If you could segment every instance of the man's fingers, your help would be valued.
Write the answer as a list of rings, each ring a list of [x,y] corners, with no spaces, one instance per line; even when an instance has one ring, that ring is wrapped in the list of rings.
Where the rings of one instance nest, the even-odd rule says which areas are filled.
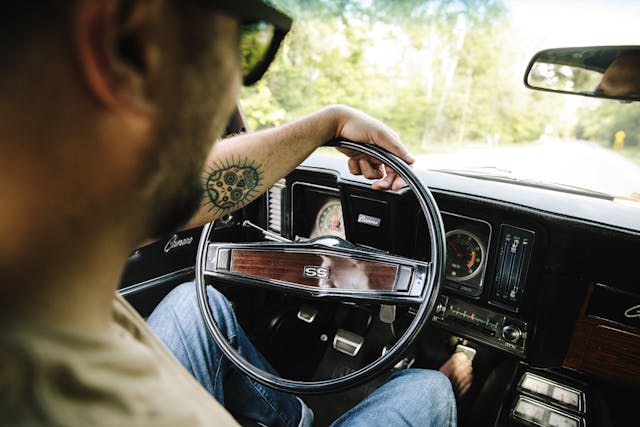
[[[406,186],[406,182],[394,171],[377,159],[361,153],[351,156],[348,162],[349,172],[355,175],[362,175],[368,179],[379,179],[373,183],[372,188],[379,190],[390,190],[397,191]],[[349,153],[342,151],[346,154]]]
[[[395,178],[393,182],[392,189],[393,191],[397,191],[407,186],[406,182],[399,176]]]
[[[371,138],[374,144],[386,149],[399,157],[408,164],[413,164],[416,160],[403,145],[397,133],[392,130],[380,122],[380,128],[372,130],[372,137]]]
[[[390,187],[393,191],[397,191],[406,186],[407,186],[406,182],[394,171],[388,168],[386,168],[387,174],[386,178],[387,178],[390,184]]]
[[[362,173],[359,164],[358,158],[354,157],[353,157],[349,159],[348,164],[350,173],[354,175],[359,175]]]
[[[398,134],[380,121],[364,113],[349,107],[341,105],[332,106],[332,110],[338,114],[338,125],[336,131],[336,137],[343,137],[355,141],[359,141],[376,145],[385,149],[393,153],[409,164],[415,163],[415,159],[413,157],[403,145]]]
[[[387,173],[385,177],[381,179],[374,182],[372,187],[377,190],[390,190],[397,191],[407,186],[406,182],[399,176],[393,171],[387,168]]]
[[[369,179],[375,179],[383,177],[383,174],[379,166],[371,164],[369,160],[365,158],[361,158],[358,163],[363,176]]]
[[[373,189],[380,190],[386,190],[391,189],[394,181],[392,176],[388,175],[383,178],[374,182],[372,185]]]

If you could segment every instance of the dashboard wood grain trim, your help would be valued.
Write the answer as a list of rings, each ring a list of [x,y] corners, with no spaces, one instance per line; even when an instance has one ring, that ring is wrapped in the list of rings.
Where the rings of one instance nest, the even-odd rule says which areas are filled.
[[[576,323],[570,345],[564,360],[563,366],[567,368],[618,383],[636,387],[640,386],[640,334],[624,328],[607,320],[588,316],[586,310],[595,285],[591,285],[579,317]]]
[[[370,290],[393,291],[398,271],[397,265],[355,259],[343,256],[324,254],[266,251],[237,249],[233,249],[231,255],[231,266],[230,271],[234,273],[314,287],[360,290]]]

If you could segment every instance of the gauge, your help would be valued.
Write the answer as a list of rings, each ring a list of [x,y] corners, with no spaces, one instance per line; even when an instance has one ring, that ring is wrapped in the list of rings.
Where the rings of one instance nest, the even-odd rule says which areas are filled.
[[[340,201],[336,199],[332,199],[323,205],[317,214],[315,230],[312,237],[328,235],[340,237],[344,239],[345,237],[345,233],[342,209]]]
[[[473,234],[465,230],[457,229],[446,232],[446,242],[447,248],[446,255],[445,274],[448,279],[462,280],[469,279],[477,275],[482,269],[485,251],[481,240]]]

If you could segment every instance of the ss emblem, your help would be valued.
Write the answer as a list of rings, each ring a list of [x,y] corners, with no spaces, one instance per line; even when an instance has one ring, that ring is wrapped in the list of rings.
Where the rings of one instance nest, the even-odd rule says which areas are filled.
[[[318,266],[304,266],[304,277],[324,279],[328,278],[330,274],[330,269]]]

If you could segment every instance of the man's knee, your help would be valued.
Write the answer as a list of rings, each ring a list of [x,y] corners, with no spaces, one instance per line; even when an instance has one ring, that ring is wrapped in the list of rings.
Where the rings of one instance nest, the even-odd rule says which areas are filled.
[[[160,316],[165,317],[170,315],[174,322],[181,324],[183,328],[189,329],[204,326],[201,313],[198,304],[198,300],[195,283],[191,282],[187,282],[177,286],[168,293],[154,312],[150,319],[150,323],[155,323],[154,316]],[[231,307],[225,296],[214,288],[209,286],[207,289],[207,294],[211,311],[219,326],[227,336],[231,335],[235,335],[235,318]]]
[[[161,304],[168,304],[172,307],[182,307],[184,310],[184,314],[192,314],[200,316],[195,282],[187,282],[177,286],[166,295]],[[232,311],[229,303],[225,296],[213,287],[207,286],[207,295],[211,309],[214,314],[221,312],[227,313]]]
[[[405,369],[394,374],[389,381],[401,381],[401,387],[405,390],[411,390],[411,392],[403,393],[403,399],[407,408],[414,408],[417,412],[413,415],[418,419],[425,416],[425,423],[422,425],[448,425],[455,422],[456,416],[456,401],[450,380],[443,374],[439,371],[435,370],[415,369]]]
[[[443,374],[440,371],[427,369],[405,369],[395,372],[390,378],[390,380],[394,380],[407,381],[420,386],[424,390],[428,389],[441,390],[452,391],[451,384],[448,378]]]

